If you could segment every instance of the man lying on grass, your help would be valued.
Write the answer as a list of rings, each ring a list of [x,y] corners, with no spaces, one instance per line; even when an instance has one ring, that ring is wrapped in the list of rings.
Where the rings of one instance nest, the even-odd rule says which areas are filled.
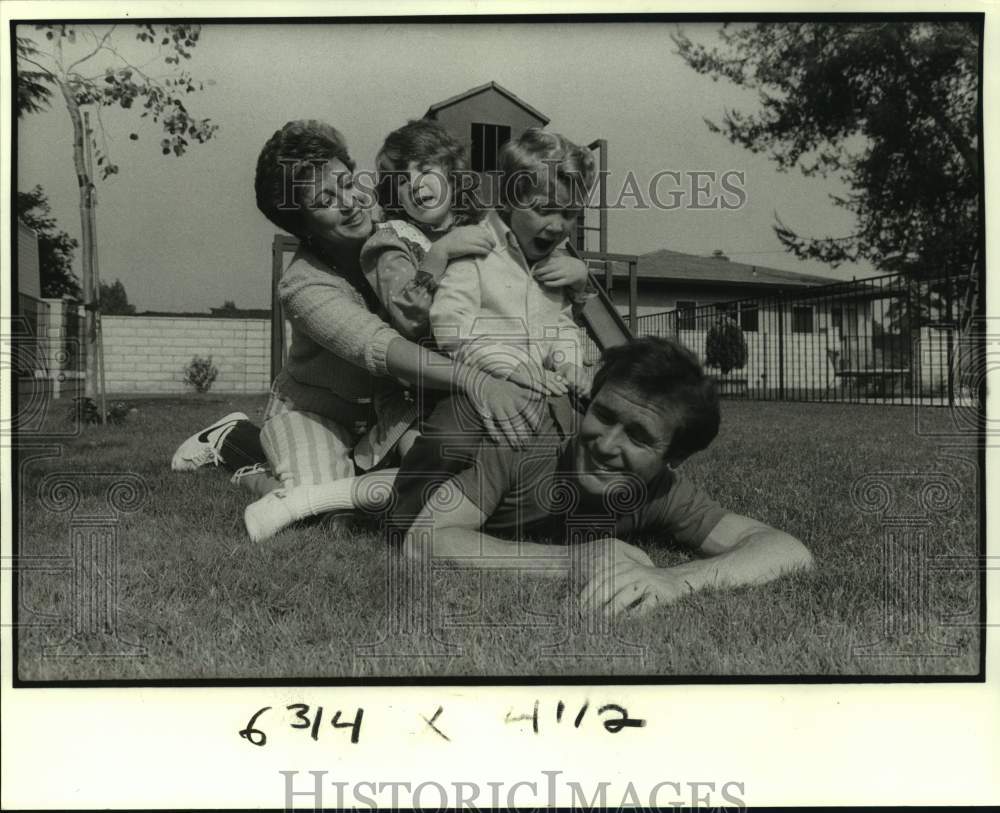
[[[428,541],[433,558],[451,560],[463,567],[516,569],[561,576],[571,570],[571,560],[585,565],[577,575],[582,610],[641,613],[702,588],[764,583],[790,571],[811,567],[813,557],[798,539],[752,519],[727,511],[675,469],[692,454],[707,447],[717,434],[720,419],[716,387],[690,351],[675,341],[646,337],[607,351],[593,386],[590,405],[581,417],[566,397],[550,398],[536,443],[523,450],[493,444],[476,425],[479,416],[465,398],[457,395],[440,403],[427,421],[424,433],[403,460],[395,480],[396,502],[391,514],[393,526],[405,529],[403,553],[414,560],[426,554]],[[698,557],[676,567],[657,568],[643,550],[623,540],[639,537],[682,545]]]

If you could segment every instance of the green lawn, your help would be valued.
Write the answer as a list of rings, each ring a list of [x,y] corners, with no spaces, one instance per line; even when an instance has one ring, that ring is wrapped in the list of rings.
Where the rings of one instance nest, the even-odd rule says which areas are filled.
[[[869,656],[859,656],[857,646],[884,639],[883,585],[896,562],[883,565],[881,518],[853,507],[850,486],[867,473],[894,472],[903,489],[902,510],[917,511],[908,500],[934,472],[953,476],[960,485],[957,505],[934,515],[925,530],[931,556],[972,556],[977,552],[977,484],[973,453],[946,452],[916,432],[911,408],[779,403],[725,402],[722,433],[711,449],[685,464],[686,470],[726,506],[798,535],[816,557],[817,569],[764,586],[700,594],[589,637],[569,611],[567,581],[443,570],[432,578],[428,616],[433,639],[394,636],[377,647],[388,631],[387,551],[376,524],[338,517],[290,530],[263,544],[248,542],[241,521],[248,495],[231,486],[221,469],[173,474],[168,462],[177,443],[197,428],[236,408],[259,420],[264,397],[192,396],[132,401],[139,409],[124,426],[90,427],[62,444],[62,454],[26,461],[20,477],[21,555],[63,557],[70,548],[70,514],[53,512],[38,501],[42,478],[54,472],[70,472],[84,494],[74,516],[106,510],[105,492],[117,472],[138,474],[150,491],[142,507],[118,520],[119,570],[116,618],[121,639],[143,646],[142,653],[126,658],[67,654],[67,626],[27,627],[20,632],[19,674],[22,679],[323,678],[396,675],[419,676],[647,675],[651,676],[948,674],[967,675],[976,672],[981,639],[975,626],[938,623],[961,614],[978,619],[977,579],[973,570],[930,570],[925,608],[907,597],[893,604],[891,623],[927,621],[934,639],[955,649],[910,637],[898,643],[914,656],[900,657],[890,643]],[[66,573],[29,572],[21,577],[21,623],[43,622],[41,612],[68,618],[72,583]],[[680,552],[652,544],[646,548],[657,563],[680,561]],[[946,409],[921,418],[922,428],[952,425]],[[64,408],[56,402],[46,425],[62,429]]]

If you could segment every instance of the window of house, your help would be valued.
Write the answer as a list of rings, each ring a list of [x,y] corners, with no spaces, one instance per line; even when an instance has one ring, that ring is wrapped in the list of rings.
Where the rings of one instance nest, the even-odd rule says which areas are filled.
[[[746,302],[739,305],[739,322],[741,327],[744,332],[758,332],[759,327],[759,311],[758,304],[754,302]]]
[[[730,319],[734,321],[738,321],[737,310],[737,305],[730,303],[718,303],[715,307],[717,313],[722,317]]]
[[[792,333],[813,333],[813,318],[814,314],[812,306],[793,306],[792,311]]]
[[[472,123],[470,164],[473,170],[479,172],[490,172],[498,169],[498,154],[501,147],[511,139],[511,130],[510,126],[482,123]]]
[[[831,327],[839,331],[842,330],[843,324],[843,309],[837,305],[836,307],[831,307],[830,311],[831,323]]]
[[[696,329],[695,309],[697,308],[697,302],[693,301],[679,300],[676,302],[677,322],[677,330],[692,330]]]

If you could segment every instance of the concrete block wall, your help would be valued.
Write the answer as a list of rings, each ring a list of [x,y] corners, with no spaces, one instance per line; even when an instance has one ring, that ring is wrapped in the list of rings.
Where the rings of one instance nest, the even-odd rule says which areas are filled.
[[[267,392],[270,382],[270,321],[263,319],[237,319],[132,316],[103,316],[103,330],[106,386],[109,393],[187,393],[195,390],[184,382],[184,372],[194,356],[211,357],[219,373],[209,391],[231,393],[252,393]]]

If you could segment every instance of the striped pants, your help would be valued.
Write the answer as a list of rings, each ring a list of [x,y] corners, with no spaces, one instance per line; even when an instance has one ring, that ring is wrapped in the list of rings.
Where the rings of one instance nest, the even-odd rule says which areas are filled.
[[[261,431],[261,443],[275,477],[287,488],[303,485],[315,485],[354,476],[351,452],[358,438],[345,427],[319,414],[293,409],[272,394],[267,410],[265,423]]]

